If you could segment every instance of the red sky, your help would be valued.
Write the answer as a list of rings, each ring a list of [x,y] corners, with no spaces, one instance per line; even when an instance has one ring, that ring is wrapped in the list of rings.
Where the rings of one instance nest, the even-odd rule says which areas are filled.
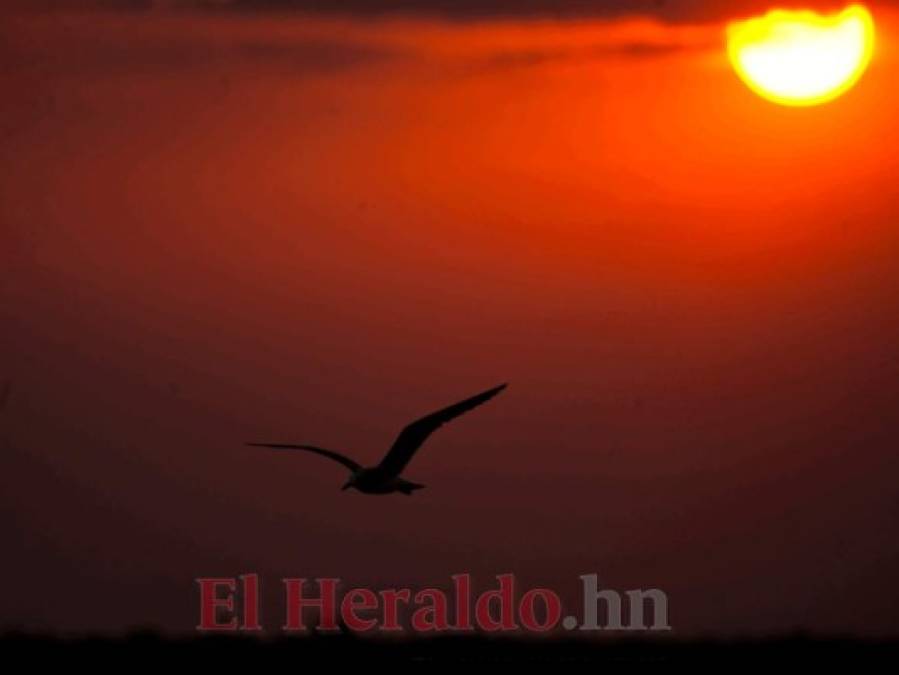
[[[763,633],[794,629],[895,635],[897,474],[899,339],[896,207],[896,15],[880,9],[876,60],[855,90],[825,107],[791,110],[762,101],[741,84],[724,59],[721,23],[665,23],[655,19],[453,21],[422,17],[378,20],[269,14],[7,14],[2,24],[0,146],[0,380],[10,387],[1,413],[3,574],[19,581],[5,592],[0,625],[57,630],[122,630],[135,624],[189,631],[196,622],[194,577],[258,571],[275,591],[279,576],[339,576],[351,584],[438,584],[465,570],[485,581],[503,572],[574,595],[579,574],[594,572],[612,589],[660,587],[671,596],[671,624],[685,633]],[[410,499],[340,493],[341,469],[315,457],[270,454],[241,446],[246,439],[312,442],[376,462],[401,426],[414,417],[505,380],[512,384],[501,397],[436,434],[409,468],[409,477],[430,486]]]

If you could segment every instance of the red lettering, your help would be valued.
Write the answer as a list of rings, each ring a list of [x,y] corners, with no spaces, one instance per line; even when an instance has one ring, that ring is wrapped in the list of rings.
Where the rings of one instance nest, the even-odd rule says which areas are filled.
[[[519,605],[519,617],[522,624],[525,628],[532,631],[543,632],[553,629],[559,622],[561,615],[561,601],[558,595],[549,589],[539,588],[530,590],[523,595]],[[535,605],[538,599],[542,599],[545,610],[544,622],[540,623],[536,620]]]
[[[518,627],[514,620],[513,611],[514,576],[510,574],[496,576],[501,586],[498,590],[484,592],[479,596],[475,606],[475,614],[478,625],[481,629],[490,632],[501,630],[513,630]],[[491,615],[490,608],[491,602],[499,602],[500,616],[497,620]]]
[[[447,612],[447,598],[441,590],[433,588],[426,588],[415,594],[415,604],[421,604],[427,599],[431,600],[430,605],[417,609],[412,616],[412,626],[414,630],[423,632],[447,630],[449,626]]]
[[[306,629],[302,616],[302,610],[313,606],[319,609],[319,621],[318,629],[323,630],[337,630],[336,615],[336,588],[339,580],[332,578],[320,578],[315,580],[319,588],[319,598],[307,598],[302,595],[302,590],[306,579],[292,579],[282,579],[285,585],[287,612],[287,619],[283,629],[289,631],[298,631]]]
[[[359,631],[367,631],[374,627],[377,622],[377,619],[361,619],[355,612],[359,610],[369,610],[377,608],[378,602],[376,594],[368,589],[358,589],[353,589],[344,596],[341,603],[341,616],[344,623],[350,630]]]
[[[411,594],[410,589],[388,589],[380,592],[384,603],[383,620],[380,630],[385,631],[397,631],[402,629],[398,622],[398,602],[402,602],[409,603]]]
[[[234,599],[233,595],[236,588],[236,580],[232,578],[201,578],[196,580],[200,586],[200,624],[196,627],[200,630],[213,631],[232,631],[237,629],[238,625],[237,617],[232,616],[227,622],[218,622],[219,609],[223,609],[230,613],[234,612]],[[227,597],[218,598],[218,590],[221,586],[228,589]]]
[[[471,619],[471,602],[470,593],[471,581],[470,574],[459,574],[451,576],[454,586],[456,623],[454,627],[455,630],[473,630],[474,628]]]

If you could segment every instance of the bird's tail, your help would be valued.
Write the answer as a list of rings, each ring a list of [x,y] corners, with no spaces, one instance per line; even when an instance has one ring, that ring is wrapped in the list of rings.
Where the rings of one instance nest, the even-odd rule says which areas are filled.
[[[412,495],[414,491],[425,488],[427,486],[410,482],[405,482],[398,490],[403,494],[408,495]]]

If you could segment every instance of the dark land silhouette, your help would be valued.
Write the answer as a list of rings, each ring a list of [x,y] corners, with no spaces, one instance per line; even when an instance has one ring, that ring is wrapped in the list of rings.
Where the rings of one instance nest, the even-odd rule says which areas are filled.
[[[833,666],[850,666],[865,661],[886,663],[899,661],[899,642],[838,636],[813,636],[801,633],[745,639],[708,639],[704,640],[626,638],[606,637],[595,639],[489,637],[484,635],[452,635],[406,639],[366,638],[347,633],[266,639],[250,636],[201,635],[194,637],[165,637],[152,631],[138,631],[117,638],[101,637],[64,638],[11,632],[0,637],[0,647],[5,655],[31,659],[83,657],[162,659],[177,659],[179,665],[227,663],[244,663],[258,665],[271,661],[298,667],[320,663],[324,665],[418,663],[574,664],[607,663],[707,663],[736,661],[753,664],[773,663],[796,665],[827,664]]]

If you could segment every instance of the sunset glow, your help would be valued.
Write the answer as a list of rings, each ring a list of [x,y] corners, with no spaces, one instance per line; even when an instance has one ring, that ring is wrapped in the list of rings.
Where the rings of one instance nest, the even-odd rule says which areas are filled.
[[[783,105],[810,106],[830,101],[846,92],[857,82],[869,64],[873,52],[874,36],[873,20],[868,10],[859,5],[853,5],[838,13],[824,16],[811,11],[774,10],[764,16],[730,24],[728,28],[728,52],[730,60],[738,74],[750,88],[764,98]]]
[[[896,580],[899,502],[899,264],[899,3],[858,0],[464,1],[161,0],[0,1],[0,517],[4,538],[0,645],[22,653],[101,649],[254,656],[269,649],[300,662],[450,658],[597,660],[691,658],[707,642],[715,659],[732,643],[738,658],[801,659],[899,651]],[[376,470],[401,436],[416,439],[434,414],[505,384],[508,388],[430,433],[401,472],[405,485]]]

